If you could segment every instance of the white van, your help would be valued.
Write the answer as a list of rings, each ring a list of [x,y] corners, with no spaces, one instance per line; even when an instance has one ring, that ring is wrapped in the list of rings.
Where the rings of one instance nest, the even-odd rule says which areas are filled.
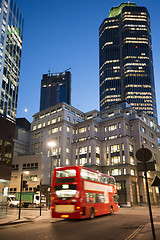
[[[11,207],[19,207],[19,200],[17,200],[15,195],[8,195],[7,199],[8,201],[8,206]]]
[[[38,193],[39,194],[34,194],[34,198],[33,203],[34,207],[39,207],[40,205],[40,194]],[[45,196],[41,195],[41,207],[45,207],[46,205],[46,200]]]

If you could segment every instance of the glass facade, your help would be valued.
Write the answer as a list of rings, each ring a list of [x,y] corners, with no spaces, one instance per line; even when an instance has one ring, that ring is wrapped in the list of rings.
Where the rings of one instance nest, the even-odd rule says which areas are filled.
[[[66,71],[59,74],[44,74],[41,83],[41,90],[40,107],[40,111],[44,110],[48,108],[58,104],[64,102],[70,105],[71,103],[71,73],[68,71]]]
[[[108,18],[104,20],[99,30],[99,41],[100,63],[100,109],[103,110],[107,109],[110,105],[122,100],[127,100],[132,107],[137,111],[143,111],[157,120],[157,115],[155,91],[153,68],[152,51],[150,21],[149,13],[145,7],[138,7],[134,4],[123,4],[118,7],[112,8]]]
[[[1,13],[0,18],[0,115],[5,117],[10,120],[15,121],[17,109],[18,91],[20,71],[21,55],[22,48],[23,28],[23,17],[18,8],[16,3],[12,0],[2,0],[0,3],[0,9]]]

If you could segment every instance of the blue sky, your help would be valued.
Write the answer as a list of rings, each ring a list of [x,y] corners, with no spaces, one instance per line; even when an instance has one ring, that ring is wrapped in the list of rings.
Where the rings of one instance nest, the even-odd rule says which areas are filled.
[[[108,17],[109,11],[113,6],[117,6],[123,1],[115,0],[33,0],[16,0],[20,10],[22,12],[24,19],[23,46],[22,51],[21,69],[17,111],[17,117],[26,117],[31,123],[33,114],[39,112],[40,96],[40,87],[42,76],[50,70],[51,73],[61,72],[71,67],[72,78],[71,105],[84,112],[90,111],[94,109],[99,109],[99,28],[103,20]],[[136,0],[135,3],[139,6],[144,6],[149,10],[151,21],[151,27],[153,54],[154,71],[159,121],[160,123],[160,100],[159,96],[160,82],[159,80],[160,76],[160,16],[159,12],[160,6],[160,0]],[[24,112],[26,108],[28,111]]]

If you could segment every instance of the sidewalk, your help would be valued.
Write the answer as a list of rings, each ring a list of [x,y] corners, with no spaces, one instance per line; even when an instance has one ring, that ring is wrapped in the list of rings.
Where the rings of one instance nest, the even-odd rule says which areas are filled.
[[[151,225],[150,223],[145,224],[147,225],[143,225],[145,226],[141,229],[140,230],[135,236],[135,238],[133,234],[133,238],[129,238],[128,240],[130,239],[135,240],[153,240],[153,235]],[[154,226],[155,232],[156,240],[159,240],[160,238],[160,222],[154,222]]]
[[[62,221],[62,219],[59,219],[51,218],[51,211],[46,209],[42,209],[41,213],[41,217],[40,214],[40,210],[38,209],[35,210],[31,209],[23,209],[21,210],[20,219],[18,219],[19,215],[19,213],[18,209],[17,209],[10,211],[8,211],[8,213],[6,217],[4,218],[0,218],[0,226],[9,225],[18,224],[26,222],[30,222],[37,221],[46,220],[50,222],[53,222]],[[14,211],[14,215],[13,212],[13,211]]]

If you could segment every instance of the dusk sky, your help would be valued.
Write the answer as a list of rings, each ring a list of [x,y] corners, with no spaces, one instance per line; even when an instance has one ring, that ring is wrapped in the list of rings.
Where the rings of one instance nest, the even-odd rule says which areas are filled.
[[[24,18],[23,44],[22,48],[21,71],[20,77],[17,113],[17,117],[26,117],[31,123],[33,114],[39,112],[40,98],[40,88],[42,75],[48,73],[49,69],[51,73],[61,72],[71,67],[72,80],[71,89],[71,105],[86,113],[94,109],[99,110],[99,28],[103,20],[109,16],[109,10],[114,6],[119,6],[122,1],[116,0],[33,0],[15,0]],[[135,3],[139,6],[145,6],[148,10],[150,15],[153,53],[153,59],[155,83],[157,102],[158,117],[160,123],[160,80],[160,4],[160,0],[136,0]]]

